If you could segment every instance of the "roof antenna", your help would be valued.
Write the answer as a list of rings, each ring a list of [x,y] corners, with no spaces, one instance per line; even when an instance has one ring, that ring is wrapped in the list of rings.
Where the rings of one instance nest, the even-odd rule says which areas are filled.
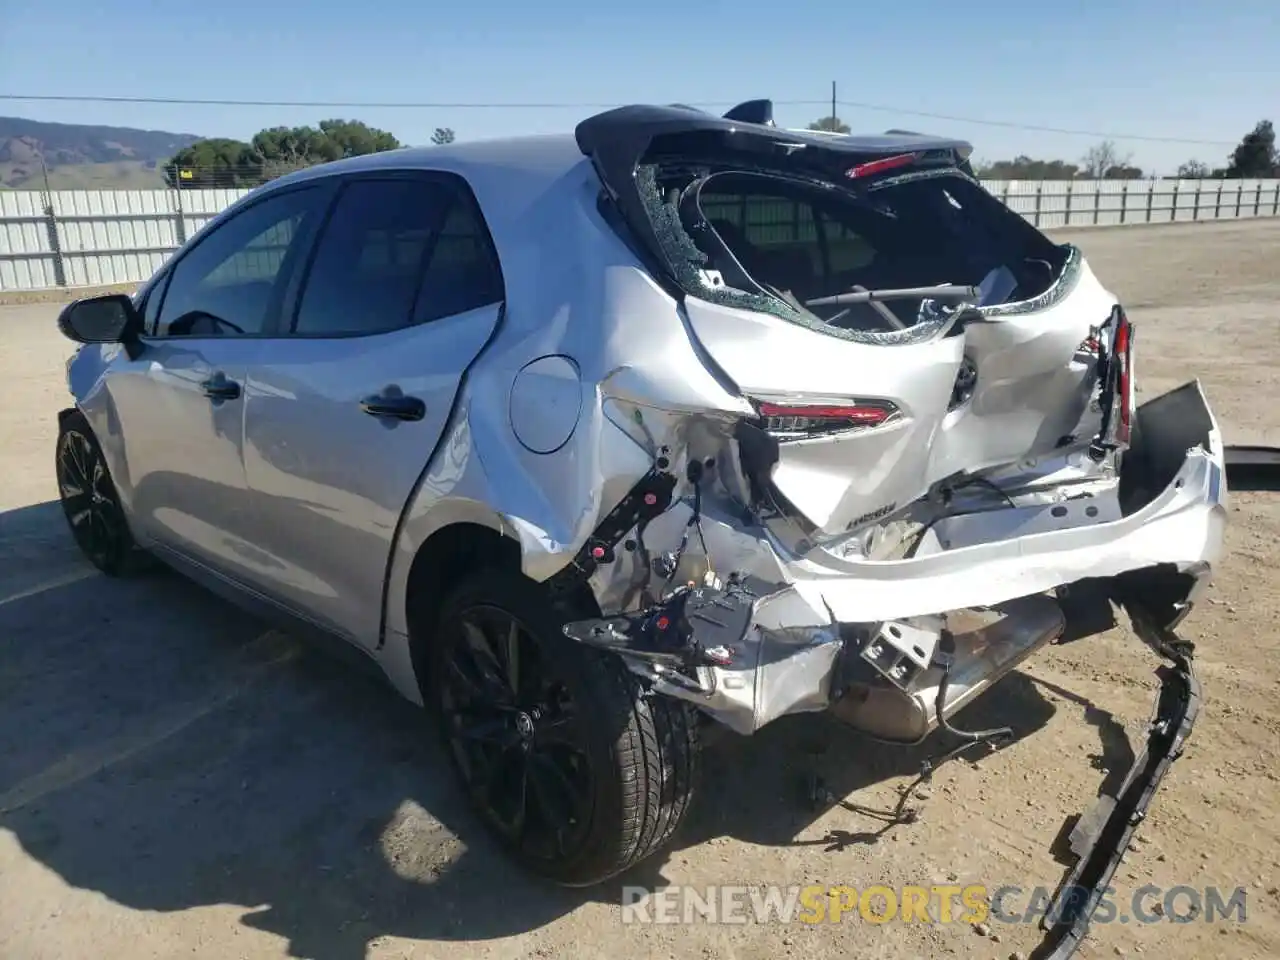
[[[723,115],[724,119],[773,127],[776,126],[773,117],[773,105],[770,99],[757,99],[741,103],[731,109]]]

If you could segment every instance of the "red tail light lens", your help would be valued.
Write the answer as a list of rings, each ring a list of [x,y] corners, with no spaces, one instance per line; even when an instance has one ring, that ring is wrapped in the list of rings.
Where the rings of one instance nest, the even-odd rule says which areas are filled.
[[[1133,335],[1132,324],[1122,311],[1118,317],[1114,355],[1118,366],[1117,389],[1119,404],[1116,440],[1126,445],[1130,442],[1134,394],[1134,383],[1132,365],[1132,343]]]
[[[908,153],[879,159],[856,165],[846,171],[846,177],[853,179],[870,176],[897,168],[909,165],[918,159],[919,153]]]
[[[879,426],[897,417],[900,412],[892,404],[876,401],[866,401],[845,405],[791,403],[783,404],[760,401],[755,403],[765,430],[781,439],[794,439]]]

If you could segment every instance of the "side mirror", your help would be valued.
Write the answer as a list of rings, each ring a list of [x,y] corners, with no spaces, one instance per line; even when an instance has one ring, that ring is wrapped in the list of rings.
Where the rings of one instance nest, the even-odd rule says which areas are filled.
[[[112,294],[76,300],[64,307],[58,318],[58,328],[63,335],[76,342],[86,344],[135,342],[141,331],[141,320],[130,298],[123,294]]]

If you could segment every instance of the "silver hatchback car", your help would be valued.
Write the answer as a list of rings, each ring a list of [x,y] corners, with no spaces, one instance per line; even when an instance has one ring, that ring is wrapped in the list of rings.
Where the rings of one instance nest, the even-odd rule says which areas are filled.
[[[102,571],[121,575],[156,557],[243,603],[348,643],[374,661],[401,694],[436,711],[455,766],[481,817],[529,869],[568,885],[599,882],[662,848],[686,814],[696,780],[700,730],[710,722],[747,735],[787,713],[826,711],[877,739],[912,745],[935,733],[966,743],[999,742],[1002,731],[963,731],[954,714],[1038,649],[1109,629],[1120,606],[1159,655],[1170,662],[1149,755],[1106,809],[1112,823],[1137,817],[1194,719],[1197,698],[1188,645],[1175,635],[1221,551],[1226,501],[1221,437],[1197,381],[1136,407],[1132,323],[1074,246],[1055,243],[985,192],[967,170],[968,144],[916,135],[832,136],[778,129],[761,101],[721,117],[684,107],[630,106],[588,118],[571,134],[400,150],[320,165],[259,187],[213,220],[132,297],[96,297],[67,306],[59,326],[82,346],[67,366],[73,405],[62,413],[56,465],[66,512],[81,547]],[[1118,833],[1085,857],[1111,857]]]

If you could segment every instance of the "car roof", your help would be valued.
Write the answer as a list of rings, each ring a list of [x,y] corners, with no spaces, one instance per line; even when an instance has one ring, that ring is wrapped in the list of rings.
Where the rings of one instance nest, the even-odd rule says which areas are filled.
[[[571,133],[506,137],[425,147],[406,147],[333,161],[294,172],[271,182],[274,187],[316,178],[355,173],[400,170],[440,171],[462,174],[475,186],[477,180],[501,180],[521,182],[531,179],[549,181],[556,179],[585,159]]]

